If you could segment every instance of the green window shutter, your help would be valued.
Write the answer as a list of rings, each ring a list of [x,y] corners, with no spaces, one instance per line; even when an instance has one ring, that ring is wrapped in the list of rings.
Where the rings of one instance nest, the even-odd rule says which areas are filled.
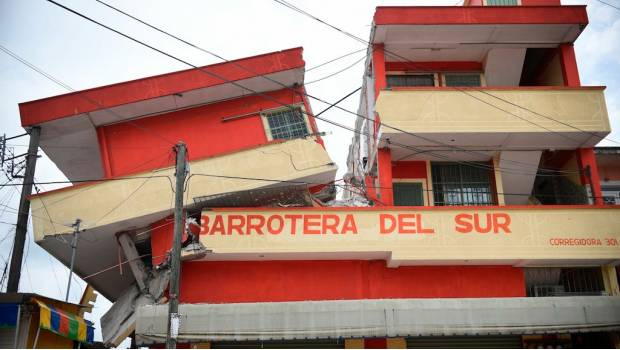
[[[422,183],[410,182],[402,182],[400,183],[393,183],[393,187],[394,205],[399,206],[424,206],[423,193],[423,188]]]
[[[481,87],[481,81],[480,74],[445,74],[445,80],[446,86],[467,87]]]
[[[418,75],[387,75],[387,87],[406,87],[427,86],[431,87],[435,85],[434,80],[434,74],[420,74]]]
[[[487,0],[487,5],[490,6],[514,6],[518,5],[518,0]]]

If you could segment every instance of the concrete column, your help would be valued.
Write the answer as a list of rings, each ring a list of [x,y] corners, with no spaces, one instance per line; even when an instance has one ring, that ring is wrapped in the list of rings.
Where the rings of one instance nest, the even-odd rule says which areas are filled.
[[[576,87],[580,86],[580,81],[578,69],[575,56],[573,44],[564,43],[566,44],[560,44],[559,51],[560,58],[565,87],[568,86]]]
[[[387,338],[387,348],[394,349],[406,349],[406,342],[405,338],[400,337],[398,338]]]
[[[384,44],[373,44],[372,61],[372,66],[374,78],[375,100],[378,96],[381,90],[385,89],[387,86],[385,59]]]
[[[427,205],[430,206],[434,206],[434,200],[433,183],[431,166],[431,162],[427,160],[425,163],[426,163],[426,173],[427,177],[426,180],[427,186],[427,190],[425,194],[423,195],[427,196]]]
[[[356,338],[354,339],[345,339],[345,349],[363,349],[364,347],[364,339],[362,338]]]
[[[591,185],[591,194],[594,198],[593,203],[597,205],[603,205],[602,193],[601,191],[599,173],[593,148],[579,148],[577,151],[577,156],[578,164],[581,174],[581,181],[583,185]],[[589,166],[590,173],[588,177],[586,172]]]
[[[377,192],[381,195],[377,198],[379,199],[379,204],[390,206],[394,205],[393,197],[392,182],[392,165],[391,150],[388,148],[383,148],[378,150],[378,162],[379,188]]]
[[[493,167],[495,184],[495,188],[497,196],[497,205],[505,205],[504,191],[503,187],[502,176],[500,165],[500,154],[493,157]]]
[[[620,296],[620,290],[616,271],[615,266],[609,265],[601,266],[605,290],[610,296]]]

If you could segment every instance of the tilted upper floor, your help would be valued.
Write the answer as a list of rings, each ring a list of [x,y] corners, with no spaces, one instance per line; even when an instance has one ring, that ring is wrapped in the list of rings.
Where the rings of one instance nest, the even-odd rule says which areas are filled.
[[[114,264],[117,258],[116,235],[128,231],[149,233],[149,224],[172,215],[175,154],[172,146],[183,140],[188,150],[189,174],[187,178],[184,205],[188,210],[200,210],[204,198],[217,198],[231,193],[276,192],[280,195],[301,191],[322,194],[324,199],[333,198],[335,191],[321,190],[333,182],[337,168],[325,149],[303,87],[305,66],[301,47],[228,62],[110,85],[20,104],[22,124],[25,128],[37,126],[41,128],[41,148],[58,167],[75,185],[34,195],[31,204],[35,241],[67,265],[70,258],[65,245],[54,237],[71,233],[70,224],[80,219],[84,239],[76,258],[76,273],[83,277]],[[129,275],[101,274],[88,281],[106,296],[113,299],[134,279]],[[292,183],[300,185],[292,190]]]

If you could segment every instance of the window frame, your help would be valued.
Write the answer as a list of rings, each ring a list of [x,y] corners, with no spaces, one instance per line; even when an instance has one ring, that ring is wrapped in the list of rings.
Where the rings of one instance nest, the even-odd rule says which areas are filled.
[[[522,5],[522,1],[520,0],[515,0],[517,1],[517,5],[490,5],[488,4],[488,0],[483,0],[483,5],[486,6],[520,6]]]
[[[426,195],[428,191],[427,186],[427,179],[423,178],[393,178],[392,180],[392,184],[397,183],[421,183],[422,187],[423,206],[429,206],[428,201],[428,196]],[[394,189],[392,186],[392,198],[394,201]],[[397,206],[395,203],[392,205]]]
[[[478,87],[485,87],[487,86],[485,76],[483,72],[467,72],[451,71],[449,72],[442,72],[441,77],[441,86],[445,87],[449,87],[446,82],[446,75],[458,74],[459,75],[479,75],[480,79],[480,86]],[[467,87],[470,88],[476,88],[474,87]]]
[[[457,162],[431,162],[431,174],[433,181],[433,196],[438,195],[442,195],[442,201],[437,201],[434,197],[434,206],[493,206],[498,205],[497,191],[493,179],[494,175],[490,169],[487,172],[489,189],[488,194],[489,201],[485,203],[481,202],[472,203],[470,202],[466,203],[465,198],[466,195],[476,195],[482,193],[470,192],[465,192],[464,189],[469,187],[463,186],[469,184],[482,184],[478,181],[465,181],[462,168],[467,167]],[[458,193],[461,200],[456,204],[451,204],[454,202],[446,200],[446,193],[453,193],[451,191],[444,189],[444,186],[449,185],[455,185],[454,181],[447,181],[443,180],[438,182],[434,180],[435,175],[432,170],[434,164],[437,165],[455,165],[459,167],[458,173],[459,179],[458,181],[459,189]],[[437,190],[435,186],[442,186],[441,190]],[[479,165],[483,165],[482,161]]]
[[[315,130],[313,129],[308,117],[308,114],[303,103],[297,104],[291,104],[286,106],[269,109],[261,110],[260,114],[263,125],[264,130],[268,141],[281,140],[290,140],[295,139],[300,137],[291,138],[287,139],[274,138],[272,132],[269,122],[268,117],[272,114],[288,110],[292,108],[298,108],[301,110],[306,128],[309,134],[315,133]]]
[[[393,88],[388,85],[387,84],[387,77],[389,76],[404,75],[408,76],[421,75],[433,75],[434,88],[435,87],[439,87],[440,85],[439,74],[438,72],[418,72],[396,71],[387,71],[385,74],[386,83],[386,87],[389,88]],[[429,88],[433,86],[411,86],[409,87],[416,88]],[[399,87],[394,87],[397,88],[409,88],[406,86],[397,86]]]

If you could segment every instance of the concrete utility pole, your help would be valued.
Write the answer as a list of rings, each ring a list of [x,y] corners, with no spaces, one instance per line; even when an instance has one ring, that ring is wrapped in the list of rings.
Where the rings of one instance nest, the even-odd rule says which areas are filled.
[[[79,237],[81,219],[78,218],[72,226],[74,227],[73,238],[71,243],[71,247],[72,251],[70,265],[70,272],[66,291],[66,295],[65,302],[68,302],[72,276],[73,275],[75,256],[77,248],[77,245]]]
[[[180,326],[180,318],[178,312],[178,300],[181,258],[181,245],[183,229],[183,205],[184,183],[186,175],[186,145],[181,141],[175,146],[176,158],[176,184],[175,197],[174,220],[174,233],[171,260],[171,271],[169,293],[169,301],[168,322],[166,343],[166,347],[170,349],[176,348],[177,338]]]
[[[33,185],[40,135],[41,130],[39,126],[33,126],[30,130],[30,136],[28,152],[26,156],[26,166],[18,211],[18,215],[15,233],[14,243],[10,266],[9,277],[7,287],[7,292],[9,293],[18,291],[22,265],[24,246],[27,234],[29,212],[30,208],[30,201],[28,198],[31,194]]]

